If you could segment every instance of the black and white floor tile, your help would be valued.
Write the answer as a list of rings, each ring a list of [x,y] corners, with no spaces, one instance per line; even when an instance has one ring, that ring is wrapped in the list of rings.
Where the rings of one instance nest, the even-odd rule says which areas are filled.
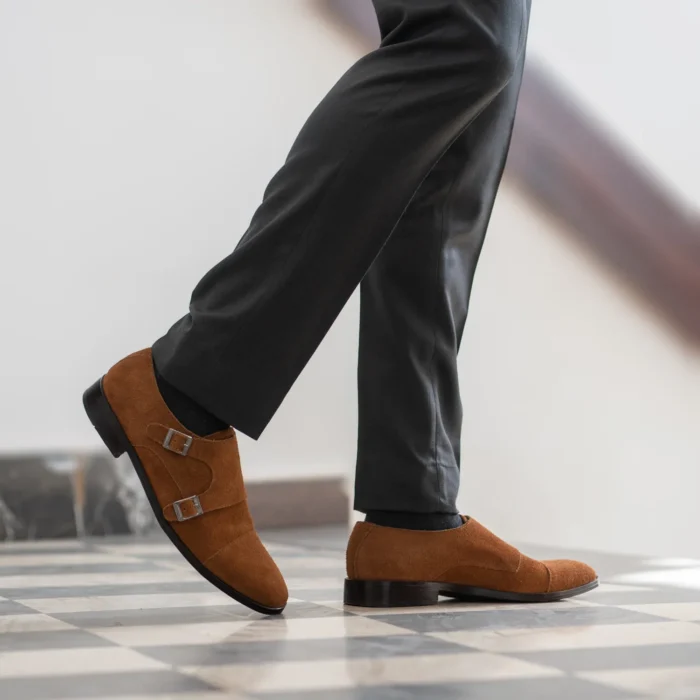
[[[265,539],[287,578],[292,598],[283,617],[265,618],[232,601],[197,576],[167,541],[160,539],[107,539],[25,542],[0,544],[0,698],[11,700],[145,700],[394,700],[471,698],[481,700],[602,700],[656,698],[700,699],[700,561],[684,559],[647,559],[590,554],[584,556],[599,568],[605,582],[599,589],[579,599],[536,606],[446,602],[432,608],[379,610],[344,607],[342,601],[344,532],[336,530],[272,533]],[[535,555],[560,555],[556,552],[534,551]]]

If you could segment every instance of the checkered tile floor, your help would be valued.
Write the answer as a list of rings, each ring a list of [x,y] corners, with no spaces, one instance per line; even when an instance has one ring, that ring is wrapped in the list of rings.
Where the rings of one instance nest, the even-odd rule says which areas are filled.
[[[265,618],[235,603],[200,579],[165,540],[106,540],[0,544],[0,698],[8,700],[173,698],[179,700],[265,699],[270,700],[377,700],[474,698],[481,700],[602,700],[622,698],[700,698],[700,560],[641,560],[589,554],[587,558],[600,569],[606,584],[582,599],[538,606],[446,603],[433,608],[402,610],[370,610],[342,607],[344,532],[271,533],[266,540],[287,578],[292,597],[283,617]],[[530,551],[535,555],[559,553]]]

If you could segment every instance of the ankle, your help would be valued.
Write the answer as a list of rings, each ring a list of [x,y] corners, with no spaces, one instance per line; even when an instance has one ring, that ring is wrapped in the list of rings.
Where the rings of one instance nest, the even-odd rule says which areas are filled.
[[[228,428],[227,424],[219,419],[171,384],[162,376],[154,366],[157,385],[161,395],[169,410],[186,429],[198,436],[203,437]]]
[[[372,510],[366,513],[365,521],[376,525],[403,529],[432,531],[447,530],[459,527],[463,524],[462,516],[456,513],[416,513],[397,511]]]

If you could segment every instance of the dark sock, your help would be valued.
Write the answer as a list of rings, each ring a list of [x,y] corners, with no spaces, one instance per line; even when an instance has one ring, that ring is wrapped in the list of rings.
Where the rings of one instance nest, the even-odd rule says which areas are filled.
[[[382,526],[404,529],[417,530],[427,530],[432,531],[453,529],[462,525],[464,521],[461,515],[440,513],[430,514],[389,511],[367,511],[365,521]]]
[[[169,383],[155,370],[157,385],[166,404],[170,410],[183,426],[196,435],[201,436],[206,436],[225,429],[229,427],[226,423],[210,413],[178,389]]]

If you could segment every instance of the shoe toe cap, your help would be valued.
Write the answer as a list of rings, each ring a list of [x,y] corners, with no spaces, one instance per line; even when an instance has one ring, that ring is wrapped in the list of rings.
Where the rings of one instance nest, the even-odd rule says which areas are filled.
[[[598,577],[596,571],[588,565],[582,562],[571,560],[552,560],[543,562],[547,567],[550,573],[550,578],[549,591],[554,592],[567,591],[585,586],[596,581]]]
[[[235,540],[207,560],[204,565],[214,574],[235,590],[261,606],[269,609],[268,612],[280,612],[286,605],[288,598],[288,590],[282,574],[255,532],[251,531]]]

